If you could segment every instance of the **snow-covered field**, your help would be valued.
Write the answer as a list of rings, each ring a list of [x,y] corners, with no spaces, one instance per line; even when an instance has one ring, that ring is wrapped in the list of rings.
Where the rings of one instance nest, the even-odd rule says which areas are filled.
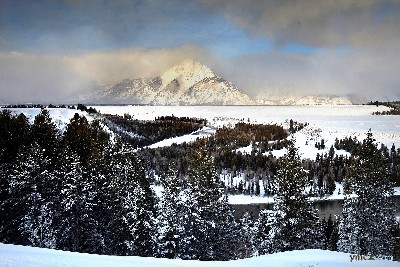
[[[256,257],[240,260],[224,262],[211,262],[189,261],[152,258],[147,258],[131,256],[110,256],[78,253],[46,249],[3,244],[0,243],[0,266],[3,267],[19,266],[28,267],[38,266],[42,267],[83,266],[89,267],[94,266],[116,266],[120,267],[129,266],[139,267],[143,266],[150,267],[156,266],[171,267],[177,266],[208,267],[218,266],[219,267],[235,267],[244,266],[248,267],[253,266],[261,267],[265,266],[306,267],[369,266],[380,267],[400,266],[400,262],[396,262],[387,260],[367,260],[360,257],[356,260],[356,255],[352,255],[344,253],[320,250],[308,250],[284,252]]]
[[[310,125],[295,134],[296,143],[299,148],[303,158],[315,158],[317,153],[327,153],[330,147],[334,142],[336,137],[340,139],[349,136],[356,137],[360,140],[364,139],[367,132],[370,128],[375,138],[378,142],[385,144],[390,147],[394,143],[396,147],[400,147],[400,116],[374,116],[371,112],[388,110],[388,108],[383,106],[355,105],[341,106],[339,106],[93,106],[98,110],[103,113],[122,115],[126,113],[131,115],[137,119],[142,119],[151,120],[158,116],[173,115],[180,117],[193,117],[206,118],[209,122],[210,126],[214,128],[226,125],[233,125],[241,120],[256,123],[274,123],[288,127],[290,118],[298,122],[306,122]],[[198,136],[210,134],[213,130],[208,127],[207,131],[194,135],[189,135],[185,137],[180,137],[169,141],[165,140],[161,143],[155,144],[151,147],[169,145],[174,142],[179,143],[186,141],[192,141]],[[315,143],[320,141],[324,139],[326,148],[323,150],[319,150],[314,147]],[[273,155],[280,156],[284,154],[285,150],[275,151]],[[251,147],[247,149],[245,147],[242,152],[251,151]],[[346,154],[343,150],[336,153]]]

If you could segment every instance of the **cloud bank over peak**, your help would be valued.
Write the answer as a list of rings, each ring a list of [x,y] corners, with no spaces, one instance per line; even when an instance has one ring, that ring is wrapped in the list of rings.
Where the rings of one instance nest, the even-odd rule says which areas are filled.
[[[0,5],[0,101],[20,102],[39,101],[63,101],[77,92],[86,90],[90,83],[108,83],[127,78],[150,77],[160,74],[172,66],[187,58],[193,58],[208,66],[218,75],[232,82],[253,97],[259,93],[278,94],[290,92],[298,96],[311,95],[357,95],[369,100],[399,99],[400,70],[400,0],[370,0],[356,1],[344,0],[328,1],[306,0],[291,1],[287,0],[237,0],[103,1],[25,1],[1,0]]]
[[[353,46],[358,47],[380,46],[383,40],[393,42],[399,42],[400,31],[399,0],[378,1],[374,0],[352,1],[347,0],[327,1],[305,0],[294,1],[284,0],[271,0],[267,1],[253,0],[244,1],[238,0],[206,0],[201,2],[209,8],[223,13],[228,19],[233,21],[251,33],[271,38],[279,45],[284,45],[288,43],[296,43],[319,47]]]

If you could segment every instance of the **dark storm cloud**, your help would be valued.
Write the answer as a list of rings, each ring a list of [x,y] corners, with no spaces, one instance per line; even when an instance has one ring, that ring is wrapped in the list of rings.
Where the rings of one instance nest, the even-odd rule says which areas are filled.
[[[254,34],[265,36],[274,40],[279,46],[288,43],[300,43],[320,47],[345,46],[378,46],[383,42],[399,42],[400,32],[400,0],[385,0],[381,1],[373,0],[354,1],[348,0],[325,1],[313,0],[301,0],[297,1],[285,0],[250,0],[246,1],[236,0],[203,0],[203,4],[212,10],[217,10],[236,23]]]
[[[306,0],[293,1],[277,0],[260,1],[254,0],[245,1],[233,0],[205,0],[200,2],[211,10],[221,12],[227,18],[253,35],[267,38],[276,45],[274,49],[255,55],[243,55],[233,60],[230,65],[240,65],[244,71],[235,68],[223,70],[229,78],[236,79],[237,84],[255,94],[260,90],[272,93],[282,91],[292,91],[298,94],[330,94],[345,95],[354,94],[368,98],[400,98],[398,86],[400,79],[398,74],[400,58],[400,1],[396,0],[378,1],[374,0],[352,1],[346,0],[328,1]],[[293,47],[301,52],[295,53],[287,52],[286,47]],[[311,53],[302,53],[303,50]]]
[[[145,77],[157,75],[186,58],[194,58],[214,69],[217,74],[237,84],[240,88],[253,95],[261,91],[274,95],[286,90],[300,95],[311,94],[346,95],[350,94],[363,95],[368,98],[399,97],[400,70],[400,1],[391,0],[377,1],[369,0],[357,1],[301,0],[297,1],[271,0],[260,1],[252,0],[203,0],[185,1],[181,0],[83,1],[22,1],[0,0],[0,100],[27,101],[33,98],[64,99],[72,92],[86,89],[89,81],[108,82],[129,77]]]

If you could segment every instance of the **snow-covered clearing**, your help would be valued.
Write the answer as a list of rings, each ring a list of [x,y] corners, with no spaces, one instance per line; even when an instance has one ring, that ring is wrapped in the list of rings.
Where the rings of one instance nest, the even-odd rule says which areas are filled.
[[[48,110],[51,117],[53,121],[61,130],[64,130],[65,126],[69,123],[71,118],[77,113],[81,115],[84,115],[90,122],[92,119],[92,117],[88,116],[88,114],[79,110],[74,109],[62,108],[45,108]],[[12,113],[17,114],[23,113],[28,119],[31,123],[33,123],[35,118],[35,116],[39,114],[41,110],[40,108],[11,108],[9,109]],[[0,111],[4,109],[0,108]]]
[[[195,141],[198,138],[209,136],[213,135],[215,133],[216,129],[208,127],[203,127],[203,128],[192,133],[187,135],[175,137],[163,140],[147,147],[150,148],[156,148],[161,147],[170,146],[175,143],[176,144],[180,144],[186,142],[186,143]]]
[[[335,138],[339,139],[350,136],[356,137],[360,140],[364,139],[367,132],[370,128],[375,139],[379,142],[391,147],[392,144],[400,148],[400,116],[374,116],[371,112],[389,110],[385,106],[354,105],[346,106],[93,106],[102,113],[122,115],[126,113],[131,115],[136,119],[151,120],[159,116],[172,115],[180,117],[195,117],[207,119],[211,127],[221,127],[225,125],[233,125],[240,121],[255,123],[272,123],[289,127],[289,119],[299,122],[306,122],[310,125],[295,134],[296,144],[300,149],[301,157],[314,159],[317,153],[322,154],[328,152],[330,147],[334,144]],[[169,145],[174,142],[178,143],[195,140],[197,135],[188,135],[188,136],[162,141],[151,146],[156,147]],[[325,142],[325,149],[319,150],[315,147],[315,143],[321,141],[323,138]],[[285,150],[272,151],[274,155],[278,157],[284,154]],[[242,149],[241,152],[247,152],[252,150],[248,147]],[[336,154],[349,155],[343,151],[336,151]]]
[[[238,266],[255,266],[260,267],[265,266],[284,267],[309,267],[364,266],[384,267],[396,266],[400,266],[400,262],[396,262],[387,260],[367,260],[358,256],[357,261],[355,256],[345,253],[320,250],[313,250],[291,251],[255,257],[247,259],[224,262],[212,262],[190,261],[163,259],[158,258],[129,256],[110,256],[79,253],[47,249],[4,244],[0,244],[0,266],[4,267],[15,266],[39,266],[43,267],[66,266],[70,267],[77,266],[95,266],[99,267],[104,266],[116,266],[120,267],[129,266],[133,266],[137,267],[144,266],[148,267],[153,266],[173,267],[175,266],[210,267],[214,266],[223,267],[227,266],[231,267]]]

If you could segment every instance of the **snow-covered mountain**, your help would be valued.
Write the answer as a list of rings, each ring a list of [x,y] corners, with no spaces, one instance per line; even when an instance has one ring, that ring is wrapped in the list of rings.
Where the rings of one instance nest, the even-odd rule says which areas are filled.
[[[161,75],[153,78],[147,79],[140,78],[136,79],[126,79],[110,85],[96,88],[96,90],[92,90],[90,94],[85,96],[81,100],[88,102],[119,103],[137,103],[161,105],[251,105],[255,103],[247,94],[240,90],[233,84],[216,75],[211,69],[194,60],[190,59],[183,62],[171,68]]]
[[[262,105],[352,105],[352,101],[348,97],[334,96],[316,96],[312,95],[306,96],[297,96],[288,94],[284,95],[269,95],[265,93],[261,93],[256,96],[255,100],[257,104]]]
[[[351,100],[347,97],[331,96],[296,96],[287,92],[278,92],[278,94],[272,94],[269,92],[262,92],[253,99],[247,94],[241,90],[232,83],[215,74],[210,68],[192,59],[188,59],[172,67],[159,76],[148,78],[125,79],[108,85],[99,86],[93,85],[87,94],[80,97],[80,101],[86,103],[132,104],[175,105],[348,105],[352,104]]]

